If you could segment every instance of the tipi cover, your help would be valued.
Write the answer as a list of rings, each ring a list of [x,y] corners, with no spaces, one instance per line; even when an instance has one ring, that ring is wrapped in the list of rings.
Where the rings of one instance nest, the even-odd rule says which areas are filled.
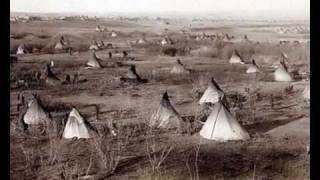
[[[43,124],[48,122],[49,118],[47,114],[45,112],[43,108],[38,102],[36,98],[32,100],[31,100],[28,105],[28,108],[23,118],[23,120],[26,124],[31,125]]]
[[[242,58],[238,52],[239,51],[235,50],[234,51],[229,61],[229,63],[233,64],[236,63],[245,64]]]
[[[245,140],[250,138],[250,137],[247,131],[241,127],[241,126],[226,108],[219,102],[217,103],[216,103],[211,112],[211,113],[207,119],[200,132],[200,135],[204,138],[210,140],[222,141],[235,140]]]
[[[200,106],[202,104],[209,103],[213,104],[218,102],[223,99],[224,95],[224,92],[222,90],[215,81],[213,77],[211,81],[211,82],[206,90],[200,99],[199,102]]]
[[[177,62],[171,70],[170,73],[173,74],[188,74],[190,73],[184,66],[178,58]]]
[[[96,55],[94,50],[93,49],[92,56],[91,57],[87,63],[88,66],[95,68],[101,68],[102,67],[99,61],[101,59],[98,59]]]
[[[79,138],[90,138],[90,136],[87,128],[85,124],[85,122],[83,118],[78,111],[74,108],[73,108],[69,115],[67,122],[65,126],[63,134],[63,138],[69,139],[72,138],[76,137]]]
[[[150,121],[150,125],[151,127],[164,128],[181,128],[181,117],[171,104],[168,95],[166,91],[163,95],[162,99],[158,108],[152,115]]]
[[[252,63],[248,68],[246,72],[247,73],[256,73],[260,72],[260,70],[256,63],[255,64],[255,60],[253,58]]]
[[[280,63],[280,65],[276,70],[274,73],[274,75],[275,81],[284,82],[289,82],[293,81],[293,79],[290,74],[289,74],[286,66],[282,60]]]

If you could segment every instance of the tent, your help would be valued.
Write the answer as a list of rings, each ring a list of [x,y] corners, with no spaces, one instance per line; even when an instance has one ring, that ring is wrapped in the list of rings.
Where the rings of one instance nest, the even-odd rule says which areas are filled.
[[[310,100],[310,84],[306,86],[302,93],[304,99],[306,100]]]
[[[223,99],[224,95],[224,94],[223,90],[219,87],[214,78],[213,79],[212,77],[211,82],[206,90],[200,99],[199,102],[200,106],[202,104],[209,103],[213,104],[218,102]]]
[[[25,50],[25,46],[26,45],[23,44],[19,45],[19,46],[16,53],[16,54],[20,55],[18,54],[26,54],[27,52],[26,48]]]
[[[161,42],[161,45],[165,45],[168,44],[168,40],[167,42],[166,38],[163,38]]]
[[[49,117],[46,113],[43,108],[39,103],[36,98],[33,98],[28,104],[28,108],[23,118],[24,123],[28,124],[29,125],[45,124],[46,123],[49,121]]]
[[[165,92],[162,97],[162,99],[158,108],[152,115],[150,119],[150,125],[151,127],[164,128],[181,128],[181,122],[182,120],[179,114],[174,108],[171,104],[167,92]]]
[[[274,73],[274,75],[275,81],[284,82],[289,82],[293,81],[293,79],[289,73],[285,64],[284,61],[280,61],[280,65],[276,70]]]
[[[177,61],[173,68],[171,69],[170,73],[173,74],[190,74],[190,71],[186,69],[184,65],[181,63],[180,59],[177,59]]]
[[[128,71],[127,74],[127,78],[133,80],[137,80],[139,82],[142,80],[140,76],[137,74],[136,70],[135,65],[131,65],[131,66]]]
[[[74,108],[73,108],[69,115],[67,122],[65,126],[63,134],[63,138],[69,139],[72,138],[76,137],[79,138],[90,138],[90,136],[87,127],[83,118],[78,111]]]
[[[234,50],[234,51],[229,61],[230,64],[240,63],[241,64],[245,64],[244,61],[237,50]]]
[[[247,73],[256,73],[260,72],[260,70],[256,63],[255,62],[254,58],[253,60],[252,58],[252,63],[248,68],[246,72]]]
[[[64,36],[61,36],[59,41],[56,43],[55,48],[57,50],[63,50],[67,48],[67,43],[64,39]]]
[[[250,137],[247,131],[241,127],[241,126],[232,115],[225,107],[222,103],[218,102],[214,105],[214,106],[210,114],[205,123],[200,131],[200,136],[206,139],[211,140],[221,141],[236,140],[245,140],[250,138]]]
[[[102,66],[100,63],[101,60],[96,56],[95,51],[96,50],[93,50],[92,55],[88,62],[87,63],[88,66],[95,68],[101,68]]]

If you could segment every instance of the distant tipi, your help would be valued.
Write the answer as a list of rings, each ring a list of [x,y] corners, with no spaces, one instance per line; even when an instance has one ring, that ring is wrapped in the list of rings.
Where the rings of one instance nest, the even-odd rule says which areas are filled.
[[[245,64],[243,59],[240,55],[238,51],[235,49],[233,52],[233,53],[229,61],[230,64],[234,64],[237,63],[241,64]]]
[[[247,73],[249,74],[250,73],[256,73],[260,72],[260,70],[256,63],[254,59],[252,59],[252,65],[251,63],[246,72]]]
[[[182,129],[181,124],[182,120],[179,114],[171,104],[167,92],[165,92],[162,97],[160,104],[158,108],[152,115],[150,119],[150,125],[151,127],[164,128],[179,128],[180,131]]]
[[[170,72],[172,74],[190,74],[190,71],[187,69],[185,67],[180,60],[181,59],[177,59],[177,61],[173,67]]]
[[[68,117],[67,123],[66,123],[63,134],[63,138],[69,139],[72,138],[76,137],[79,138],[90,138],[90,136],[87,127],[83,118],[78,111],[74,108],[73,108]]]
[[[280,65],[279,66],[274,73],[274,77],[275,81],[285,82],[289,82],[293,81],[293,79],[289,73],[286,65],[284,61],[280,61]]]
[[[131,65],[127,73],[127,78],[131,80],[138,80],[136,81],[140,82],[142,81],[141,77],[137,74],[135,65]]]
[[[20,44],[17,49],[16,55],[17,53],[17,55],[29,53],[28,52],[26,49],[24,44]]]
[[[224,142],[230,140],[245,140],[250,138],[250,137],[247,131],[241,127],[241,126],[237,121],[225,107],[221,102],[217,102],[214,106],[210,114],[205,123],[200,131],[200,136],[206,139],[211,140],[220,141]]]
[[[101,60],[96,56],[95,51],[94,49],[92,52],[92,53],[91,57],[87,63],[88,66],[94,68],[102,68],[102,66],[100,62]]]
[[[310,84],[306,86],[302,93],[304,99],[308,101],[309,99],[310,101]]]

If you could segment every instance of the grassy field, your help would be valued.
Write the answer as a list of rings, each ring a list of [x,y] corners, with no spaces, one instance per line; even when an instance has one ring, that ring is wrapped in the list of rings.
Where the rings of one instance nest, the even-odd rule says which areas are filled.
[[[97,21],[37,21],[26,23],[11,23],[10,31],[13,36],[10,42],[11,52],[15,53],[18,46],[22,43],[32,51],[35,47],[41,51],[18,56],[18,62],[11,65],[11,92],[10,171],[11,179],[88,179],[266,179],[309,179],[309,157],[305,149],[309,143],[309,104],[302,99],[302,91],[308,82],[301,80],[289,83],[273,82],[272,64],[280,60],[282,51],[289,56],[288,64],[290,72],[297,71],[301,74],[309,71],[310,51],[309,34],[279,34],[273,31],[274,28],[292,26],[298,23],[236,22],[191,22],[191,33],[205,32],[211,34],[225,31],[236,38],[228,42],[188,39],[178,31],[188,23],[171,23],[167,25],[151,22],[134,22],[110,20]],[[197,120],[200,110],[199,97],[207,87],[212,75],[226,93],[231,105],[231,112],[250,134],[251,138],[246,141],[217,142],[204,140],[199,135],[200,125]],[[45,108],[49,111],[54,121],[61,122],[72,107],[76,107],[93,126],[98,129],[99,135],[93,133],[90,139],[70,140],[62,139],[63,124],[58,126],[58,136],[49,130],[46,134],[40,134],[37,127],[31,127],[27,132],[21,130],[18,122],[17,95],[23,92],[27,97],[32,93],[38,93]],[[151,115],[157,109],[164,91],[168,91],[171,102],[184,119],[190,120],[190,134],[179,134],[172,130],[151,131],[147,124]],[[50,60],[55,62],[54,71],[61,80],[68,74],[78,73],[83,81],[77,84],[50,86],[42,83],[25,87],[16,86],[16,81],[31,78],[36,71],[41,71]],[[88,49],[93,40],[103,40],[105,44],[112,43],[115,48],[96,51],[97,56],[103,60],[104,69],[88,69],[84,67],[92,53]],[[236,48],[248,64],[253,57],[264,72],[256,76],[244,73],[249,65],[229,65],[228,60]],[[52,47],[61,34],[79,54],[70,55],[66,53],[52,53]],[[119,81],[120,77],[125,75],[131,64],[135,64],[138,74],[149,82],[141,84],[135,84]],[[190,75],[174,75],[169,73],[178,58],[191,70]],[[158,42],[162,39],[161,33],[165,30],[178,42],[167,47],[161,47]],[[97,24],[118,32],[118,37],[111,37],[105,32],[94,32]],[[209,48],[210,53],[190,54],[184,51],[186,47],[196,50],[204,46]],[[147,39],[147,44],[128,46],[126,42],[140,39],[143,35]],[[119,129],[119,136],[112,136],[108,127],[111,122]],[[278,40],[300,40],[299,44],[292,43],[280,45]],[[171,57],[165,53],[171,48],[177,49],[177,55]],[[128,51],[133,60],[120,54],[123,50]],[[244,34],[248,36],[249,41],[243,41]],[[109,59],[108,52],[113,52],[113,58]],[[287,126],[294,122],[297,126]],[[291,91],[285,90],[293,86]]]

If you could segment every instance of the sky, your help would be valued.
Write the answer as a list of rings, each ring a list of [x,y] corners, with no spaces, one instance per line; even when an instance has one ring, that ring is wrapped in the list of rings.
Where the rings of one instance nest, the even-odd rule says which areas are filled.
[[[310,1],[306,0],[10,0],[10,8],[11,12],[22,12],[45,13],[101,13],[105,14],[112,13],[129,13],[172,12],[177,12],[186,13],[184,12],[201,13],[208,12],[212,13],[227,12],[229,11],[242,13],[269,12],[276,12],[291,16],[309,16],[310,12]]]

